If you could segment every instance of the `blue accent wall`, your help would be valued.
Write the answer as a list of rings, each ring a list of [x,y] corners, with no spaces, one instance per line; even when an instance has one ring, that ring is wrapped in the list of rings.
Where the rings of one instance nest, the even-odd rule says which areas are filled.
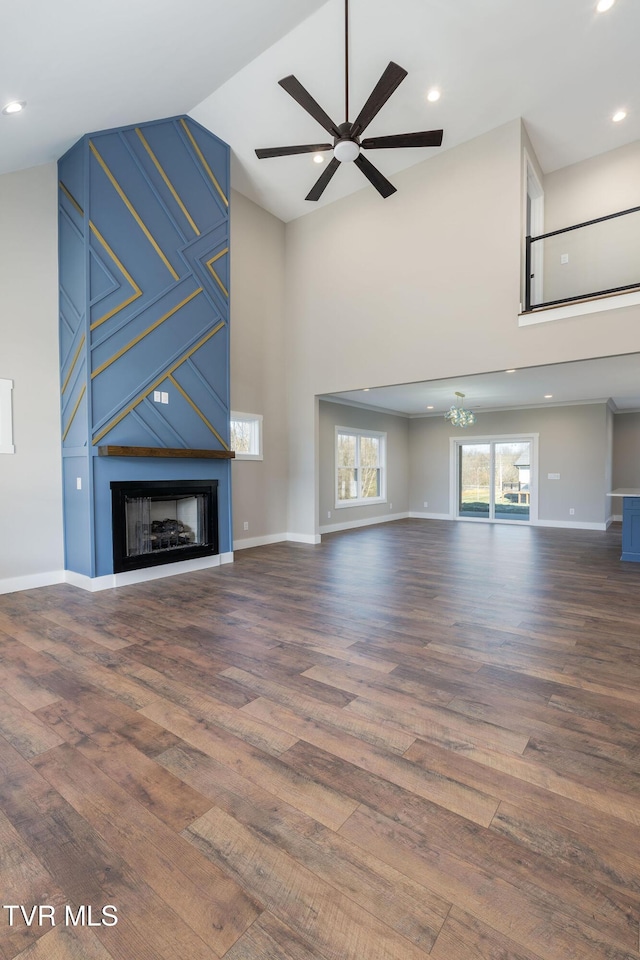
[[[59,162],[59,249],[61,396],[66,568],[91,577],[113,573],[110,486],[112,480],[218,479],[219,539],[221,553],[231,551],[230,460],[98,457],[99,445],[228,450],[229,439],[229,146],[186,116],[86,135]],[[168,395],[169,403],[155,402],[156,391]]]

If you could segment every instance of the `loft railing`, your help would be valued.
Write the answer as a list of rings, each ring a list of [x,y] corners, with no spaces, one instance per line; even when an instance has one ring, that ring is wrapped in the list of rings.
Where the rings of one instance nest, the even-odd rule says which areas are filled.
[[[640,205],[625,210],[526,239],[525,264],[525,312],[548,307],[621,293],[640,288]]]

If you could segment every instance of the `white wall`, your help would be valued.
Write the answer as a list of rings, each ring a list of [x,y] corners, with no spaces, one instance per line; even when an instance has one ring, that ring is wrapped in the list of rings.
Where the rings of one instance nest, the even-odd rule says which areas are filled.
[[[640,282],[640,212],[574,231],[544,241],[544,301],[584,294]],[[545,176],[545,232],[560,229],[634,207],[640,206],[640,142],[636,142],[556,171]],[[568,254],[569,262],[562,265],[560,257]]]
[[[640,349],[640,307],[519,328],[522,215],[522,141],[520,121],[514,121],[470,142],[441,153],[393,177],[399,192],[384,202],[371,187],[286,225],[287,356],[289,368],[290,479],[289,530],[312,535],[317,524],[317,483],[314,465],[315,395],[365,387],[433,379],[634,351]]]
[[[14,380],[13,409],[14,455],[0,455],[0,591],[18,584],[25,587],[49,581],[63,568],[62,511],[60,436],[60,395],[58,366],[57,273],[57,181],[55,164],[0,176],[0,377]]]
[[[604,524],[609,516],[610,500],[605,497],[610,488],[610,451],[608,441],[608,425],[609,411],[606,403],[479,413],[475,426],[457,431],[442,417],[415,418],[410,421],[410,508],[412,512],[446,514],[450,512],[449,489],[450,438],[473,440],[474,436],[494,436],[539,433],[538,489],[539,499],[539,522]],[[560,480],[548,480],[548,473],[560,473]],[[572,507],[575,515],[568,514]]]
[[[284,335],[284,223],[233,190],[231,204],[231,408],[235,411],[261,414],[263,418],[263,443],[264,459],[260,461],[233,461],[232,469],[233,536],[236,547],[249,544],[257,538],[285,535],[287,528],[288,449],[287,444],[285,344]]]
[[[319,408],[319,529],[360,524],[408,513],[409,507],[409,422],[407,418],[320,400]],[[386,502],[356,507],[340,507],[335,509],[335,426],[349,427],[386,433],[386,459],[387,465],[386,488]]]
[[[550,231],[640,205],[640,140],[600,155],[560,169],[546,175],[544,179],[545,199],[545,231]]]

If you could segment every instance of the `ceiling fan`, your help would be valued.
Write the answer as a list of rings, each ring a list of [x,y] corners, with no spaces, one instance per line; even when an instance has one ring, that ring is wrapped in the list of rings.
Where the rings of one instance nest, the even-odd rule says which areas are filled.
[[[442,144],[443,129],[361,139],[362,134],[406,76],[407,71],[393,61],[389,63],[355,121],[349,122],[349,23],[348,0],[345,0],[345,113],[346,121],[336,125],[293,74],[279,81],[279,85],[295,100],[326,130],[333,136],[333,143],[310,144],[256,149],[256,156],[261,159],[307,153],[333,151],[333,157],[308,194],[305,200],[318,201],[341,163],[354,162],[365,176],[385,199],[397,190],[372,163],[363,155],[362,150],[382,149],[408,147],[436,147]]]

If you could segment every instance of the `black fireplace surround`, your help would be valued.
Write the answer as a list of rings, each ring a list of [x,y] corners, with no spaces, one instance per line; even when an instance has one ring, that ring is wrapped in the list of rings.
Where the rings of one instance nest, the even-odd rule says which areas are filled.
[[[158,480],[154,481],[114,481],[110,483],[112,498],[113,561],[115,573],[218,554],[218,531],[217,480]]]

